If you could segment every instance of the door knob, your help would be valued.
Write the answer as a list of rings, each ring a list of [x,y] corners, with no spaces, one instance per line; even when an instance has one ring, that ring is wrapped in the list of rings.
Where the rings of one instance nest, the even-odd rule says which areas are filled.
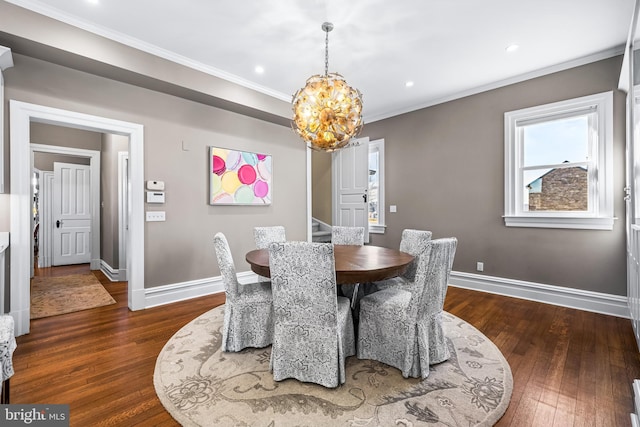
[[[367,202],[367,194],[363,194],[363,198],[365,203]]]
[[[60,228],[60,227],[62,223],[60,220],[57,220],[56,223],[56,228]]]

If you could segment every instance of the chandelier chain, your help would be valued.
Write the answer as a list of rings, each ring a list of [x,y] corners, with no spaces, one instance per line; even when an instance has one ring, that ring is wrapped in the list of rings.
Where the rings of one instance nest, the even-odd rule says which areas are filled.
[[[328,45],[329,33],[329,29],[326,30],[325,47],[325,76],[328,76],[328,60],[329,52]]]

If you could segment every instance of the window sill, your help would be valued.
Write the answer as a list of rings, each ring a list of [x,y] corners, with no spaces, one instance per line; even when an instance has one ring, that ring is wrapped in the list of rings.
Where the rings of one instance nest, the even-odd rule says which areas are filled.
[[[589,218],[581,217],[556,217],[524,216],[504,216],[505,225],[509,227],[522,227],[545,228],[583,229],[602,230],[612,230],[614,222],[616,218],[612,217],[593,217]]]
[[[374,234],[384,234],[386,230],[386,225],[369,225],[369,233]]]

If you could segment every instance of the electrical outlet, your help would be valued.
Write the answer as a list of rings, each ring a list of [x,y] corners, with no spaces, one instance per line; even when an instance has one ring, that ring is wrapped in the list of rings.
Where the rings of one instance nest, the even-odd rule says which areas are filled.
[[[482,262],[477,262],[477,271],[482,272],[484,271],[484,263]]]
[[[165,211],[147,211],[146,214],[146,221],[149,222],[159,222],[164,221],[166,220],[165,215]]]

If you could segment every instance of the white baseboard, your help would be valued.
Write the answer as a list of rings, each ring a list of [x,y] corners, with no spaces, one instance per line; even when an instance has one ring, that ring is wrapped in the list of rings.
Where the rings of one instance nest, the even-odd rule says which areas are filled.
[[[103,260],[100,260],[100,271],[102,271],[109,280],[113,282],[121,281],[120,275],[120,271],[119,269],[115,269],[108,264],[108,263]]]
[[[449,282],[451,286],[481,291],[555,305],[625,318],[631,318],[626,297],[571,288],[482,275],[452,271]]]
[[[502,295],[544,303],[625,318],[630,318],[629,310],[626,297],[551,285],[453,271],[449,282],[452,286]],[[149,308],[217,293],[225,291],[221,276],[149,288],[144,289],[144,307]],[[238,273],[238,281],[243,284],[257,282],[258,278],[256,274],[251,271]]]
[[[149,308],[213,294],[224,292],[224,287],[221,276],[214,277],[149,288],[145,288],[144,300],[145,299],[144,307]],[[254,283],[258,281],[258,276],[249,270],[248,272],[242,272],[237,274],[238,280],[241,284]]]

